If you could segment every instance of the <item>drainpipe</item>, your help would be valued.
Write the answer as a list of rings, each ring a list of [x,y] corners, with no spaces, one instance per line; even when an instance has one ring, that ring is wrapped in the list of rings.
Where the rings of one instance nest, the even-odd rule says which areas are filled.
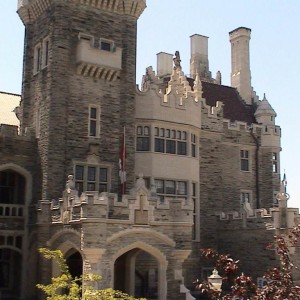
[[[255,155],[256,167],[256,197],[257,195],[256,201],[256,205],[259,210],[260,206],[260,202],[259,183],[259,148],[260,146],[258,138],[254,135],[253,130],[253,125],[250,130],[251,135],[254,141],[255,141],[256,147]]]

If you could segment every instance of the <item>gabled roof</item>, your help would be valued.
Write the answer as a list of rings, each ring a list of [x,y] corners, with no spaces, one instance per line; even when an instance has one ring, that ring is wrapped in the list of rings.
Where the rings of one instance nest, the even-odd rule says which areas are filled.
[[[5,124],[18,126],[21,124],[20,123],[14,111],[15,108],[18,107],[21,99],[20,95],[2,92],[0,92],[0,124]]]

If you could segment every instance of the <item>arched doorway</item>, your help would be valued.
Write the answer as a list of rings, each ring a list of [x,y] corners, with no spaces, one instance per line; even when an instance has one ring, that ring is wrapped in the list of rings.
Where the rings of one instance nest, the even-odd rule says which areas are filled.
[[[66,258],[66,262],[69,268],[69,271],[72,277],[75,278],[77,277],[78,279],[83,273],[83,262],[81,254],[76,250],[74,249],[72,249],[68,251],[65,256]]]
[[[21,292],[21,276],[22,268],[19,267],[22,265],[22,257],[20,253],[14,250],[7,248],[1,248],[0,251],[0,291],[2,300],[8,299],[12,300],[19,299]]]
[[[158,276],[159,268],[157,259],[153,256],[147,252],[139,248],[135,248],[125,253],[116,259],[114,267],[114,287],[116,290],[120,290],[136,297],[143,297],[149,299],[154,300],[158,299]]]

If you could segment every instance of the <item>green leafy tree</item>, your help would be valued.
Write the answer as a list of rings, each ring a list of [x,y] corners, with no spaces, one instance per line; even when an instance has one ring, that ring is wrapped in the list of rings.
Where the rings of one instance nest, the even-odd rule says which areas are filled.
[[[101,281],[101,276],[93,274],[87,274],[79,278],[72,278],[67,265],[65,258],[60,250],[50,250],[46,248],[42,248],[38,250],[44,257],[45,259],[54,260],[58,263],[60,270],[61,275],[56,277],[52,277],[51,283],[45,285],[43,284],[37,284],[37,287],[43,291],[46,295],[48,300],[78,300],[82,299],[87,300],[112,300],[116,299],[131,300],[147,300],[141,298],[137,299],[131,296],[120,291],[113,290],[112,288],[102,289],[98,290],[92,286],[93,282]]]

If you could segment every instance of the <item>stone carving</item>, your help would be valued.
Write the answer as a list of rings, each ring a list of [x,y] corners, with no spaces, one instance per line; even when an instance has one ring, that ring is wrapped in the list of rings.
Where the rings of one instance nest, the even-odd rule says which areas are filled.
[[[141,189],[146,188],[145,184],[145,180],[143,178],[143,174],[141,173],[140,172],[139,177],[136,182],[135,187],[135,188],[137,191]]]
[[[73,207],[75,203],[79,201],[78,192],[75,188],[75,184],[74,177],[73,175],[68,175],[68,179],[66,183],[65,190],[62,201],[61,206],[61,219],[64,224],[67,224],[72,218]]]
[[[180,55],[179,51],[176,51],[174,56],[173,59],[174,65],[174,69],[180,69],[181,71],[181,62]]]

